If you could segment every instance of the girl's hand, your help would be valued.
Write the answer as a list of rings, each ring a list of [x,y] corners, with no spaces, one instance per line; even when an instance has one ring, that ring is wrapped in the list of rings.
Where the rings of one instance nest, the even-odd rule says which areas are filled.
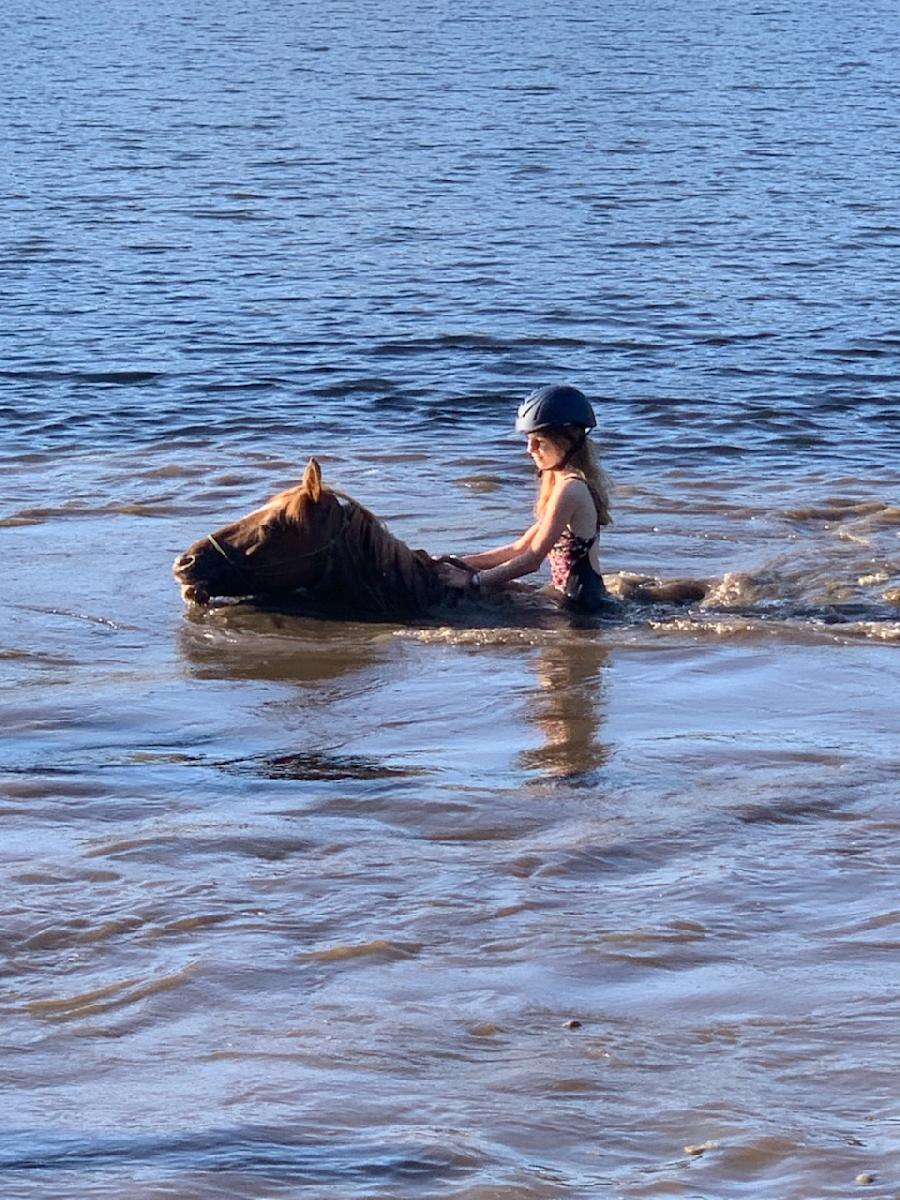
[[[457,589],[464,590],[469,588],[473,572],[464,568],[455,566],[446,562],[442,562],[439,567],[438,574],[440,581],[446,586]]]

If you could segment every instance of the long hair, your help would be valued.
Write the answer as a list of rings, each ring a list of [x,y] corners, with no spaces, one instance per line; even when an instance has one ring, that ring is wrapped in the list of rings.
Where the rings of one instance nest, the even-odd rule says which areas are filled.
[[[596,460],[593,444],[579,427],[567,426],[561,429],[550,429],[542,432],[543,436],[559,450],[561,456],[569,455],[564,472],[578,474],[583,478],[594,494],[598,510],[597,514],[599,525],[611,525],[610,504],[610,493],[611,487],[608,477]],[[539,520],[555,489],[561,481],[562,472],[552,469],[542,471],[534,511]]]

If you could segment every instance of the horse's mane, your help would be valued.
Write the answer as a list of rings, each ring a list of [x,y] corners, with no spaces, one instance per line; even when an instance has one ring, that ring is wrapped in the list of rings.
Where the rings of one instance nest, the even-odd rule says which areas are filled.
[[[341,607],[378,614],[397,612],[421,612],[444,595],[433,560],[424,550],[414,550],[387,530],[378,517],[346,493],[322,484],[319,494],[332,496],[338,501],[340,518],[335,510],[334,528],[329,535],[333,540],[322,553],[323,569],[321,578],[308,589],[320,599],[328,599]],[[304,524],[309,504],[318,503],[302,484],[276,494],[265,507],[266,518],[300,526]]]
[[[258,512],[268,520],[275,522],[282,521],[286,523],[303,523],[306,507],[312,500],[306,484],[301,483],[280,492],[270,498]],[[321,491],[330,493],[334,490],[322,484]]]

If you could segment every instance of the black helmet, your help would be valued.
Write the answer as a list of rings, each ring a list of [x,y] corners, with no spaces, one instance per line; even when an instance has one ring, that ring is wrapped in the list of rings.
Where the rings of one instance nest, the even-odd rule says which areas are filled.
[[[568,385],[554,385],[539,389],[527,397],[518,410],[515,428],[516,432],[529,434],[548,428],[560,428],[566,426],[578,426],[586,431],[595,427],[597,423],[593,409],[584,394],[576,388]]]

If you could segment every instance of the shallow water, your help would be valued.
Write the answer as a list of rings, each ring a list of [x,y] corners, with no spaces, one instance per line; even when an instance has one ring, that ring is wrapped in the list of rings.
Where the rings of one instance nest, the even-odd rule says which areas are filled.
[[[496,9],[299,4],[89,8],[73,1],[4,13],[8,177],[0,195],[6,343],[0,383],[0,634],[5,902],[0,1174],[4,1196],[592,1198],[894,1195],[898,1188],[897,723],[900,623],[895,10],[887,5],[733,10],[718,4]],[[617,491],[602,556],[612,587],[643,578],[703,580],[707,599],[686,608],[630,605],[622,621],[592,629],[491,618],[454,627],[330,624],[235,609],[185,613],[169,569],[188,543],[296,479],[308,455],[409,542],[439,553],[489,546],[521,531],[533,483],[509,416],[527,389],[562,377],[586,387],[602,415],[597,440]]]

